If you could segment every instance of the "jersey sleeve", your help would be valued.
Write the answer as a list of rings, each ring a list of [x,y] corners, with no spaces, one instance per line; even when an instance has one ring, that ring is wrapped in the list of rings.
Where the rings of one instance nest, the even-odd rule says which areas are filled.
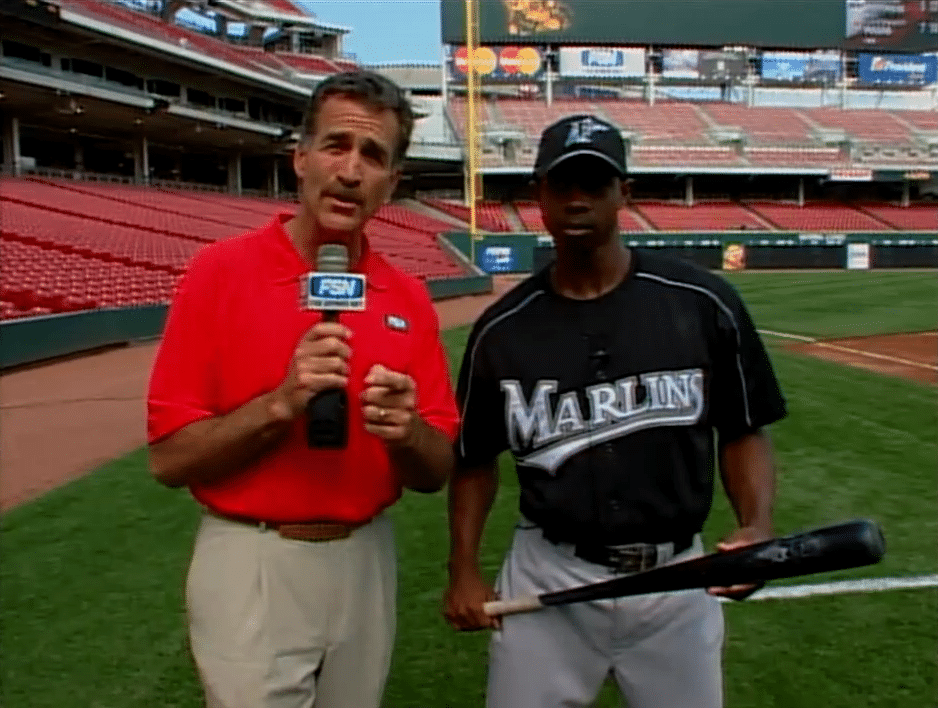
[[[428,294],[424,290],[425,307],[426,311],[421,320],[423,324],[417,349],[419,360],[415,362],[410,373],[416,384],[417,394],[417,409],[419,414],[427,424],[443,432],[449,441],[453,442],[456,436],[459,424],[459,417],[454,395],[447,356],[440,337],[439,320]]]
[[[147,436],[150,443],[156,442],[194,422],[217,415],[213,392],[215,388],[213,381],[216,369],[214,356],[216,340],[214,330],[217,314],[215,306],[217,287],[215,262],[209,249],[204,249],[193,257],[188,268],[181,278],[168,311],[161,342],[151,372],[147,401]]]
[[[455,447],[456,463],[463,468],[487,464],[508,448],[503,398],[498,378],[485,347],[484,335],[485,325],[478,320],[471,333],[464,352],[460,369],[456,396],[461,414],[461,424]]]
[[[714,403],[714,425],[722,442],[727,442],[784,418],[787,414],[787,406],[768,354],[744,303],[735,290],[727,284],[722,294],[723,306],[717,316],[717,351],[710,397]]]

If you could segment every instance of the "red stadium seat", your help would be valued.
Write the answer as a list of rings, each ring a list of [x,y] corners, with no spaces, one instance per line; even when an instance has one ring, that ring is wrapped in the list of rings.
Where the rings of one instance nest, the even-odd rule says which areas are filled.
[[[838,232],[861,231],[881,231],[890,229],[886,224],[863,212],[842,204],[826,202],[807,203],[804,207],[793,204],[754,201],[746,203],[758,214],[781,229],[799,231],[831,231]]]

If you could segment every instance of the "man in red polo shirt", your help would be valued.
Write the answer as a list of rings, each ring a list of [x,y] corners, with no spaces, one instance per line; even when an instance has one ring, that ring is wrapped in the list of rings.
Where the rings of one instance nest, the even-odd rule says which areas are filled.
[[[411,109],[398,86],[369,71],[332,76],[318,87],[310,102],[293,163],[301,187],[297,215],[280,214],[262,229],[204,247],[192,261],[171,306],[147,396],[151,470],[158,481],[170,487],[186,486],[205,509],[185,586],[191,645],[209,708],[366,708],[379,706],[388,672],[395,630],[396,564],[392,530],[384,512],[407,488],[430,493],[443,487],[449,473],[458,418],[435,312],[423,284],[394,268],[371,249],[362,229],[395,189],[413,125]],[[316,269],[318,247],[326,242],[347,246],[351,270],[366,275],[366,308],[326,322],[321,313],[300,306],[301,276]],[[307,402],[328,388],[347,390],[348,440],[340,449],[311,448],[306,440]]]

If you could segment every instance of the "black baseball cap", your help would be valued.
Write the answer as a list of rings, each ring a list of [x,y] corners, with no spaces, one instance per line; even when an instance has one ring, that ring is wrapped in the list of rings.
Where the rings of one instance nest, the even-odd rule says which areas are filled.
[[[534,174],[539,180],[552,169],[569,158],[582,155],[591,155],[606,161],[623,177],[627,174],[625,147],[620,131],[612,124],[589,114],[579,114],[565,117],[545,128],[542,134],[534,167]]]

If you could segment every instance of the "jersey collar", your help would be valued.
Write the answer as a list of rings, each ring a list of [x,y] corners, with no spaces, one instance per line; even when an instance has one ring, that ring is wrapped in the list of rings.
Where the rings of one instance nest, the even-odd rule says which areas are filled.
[[[295,215],[291,212],[281,211],[276,214],[266,230],[274,236],[276,272],[275,278],[278,282],[293,281],[310,271],[311,265],[300,255],[283,225]],[[363,235],[361,257],[353,271],[366,275],[366,284],[368,288],[382,291],[389,289],[390,267],[382,257],[374,251],[367,236]]]

